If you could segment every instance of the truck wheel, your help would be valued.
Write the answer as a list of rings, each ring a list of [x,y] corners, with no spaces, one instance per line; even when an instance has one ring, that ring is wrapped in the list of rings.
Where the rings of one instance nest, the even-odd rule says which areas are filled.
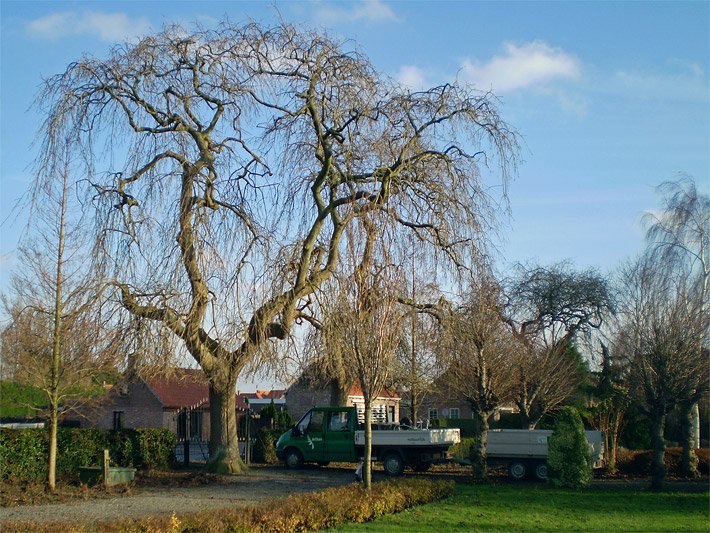
[[[285,464],[288,469],[297,469],[303,467],[303,457],[300,451],[294,448],[291,448],[286,451],[284,460]]]
[[[512,479],[517,480],[521,480],[525,478],[527,471],[527,467],[525,463],[520,461],[515,461],[510,464],[509,469],[509,475]]]
[[[543,481],[547,480],[547,464],[543,462],[541,462],[536,464],[534,474],[535,472],[535,476],[538,480]]]
[[[402,474],[404,470],[405,466],[403,461],[400,455],[396,453],[391,453],[386,455],[382,462],[384,469],[385,473],[390,476],[398,476]]]

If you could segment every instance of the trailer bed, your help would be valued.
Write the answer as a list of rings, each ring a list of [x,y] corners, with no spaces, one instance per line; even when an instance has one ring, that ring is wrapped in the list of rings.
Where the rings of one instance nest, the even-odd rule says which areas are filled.
[[[434,429],[424,430],[420,429],[400,430],[372,430],[372,446],[438,446],[447,447],[460,442],[460,430],[457,428],[446,428],[444,429]],[[354,442],[356,446],[364,446],[365,442],[365,431],[356,431],[354,437]]]

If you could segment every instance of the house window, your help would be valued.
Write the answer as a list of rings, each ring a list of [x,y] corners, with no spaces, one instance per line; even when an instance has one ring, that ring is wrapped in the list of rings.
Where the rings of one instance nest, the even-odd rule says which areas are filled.
[[[457,419],[460,417],[460,413],[459,408],[455,408],[453,407],[449,409],[449,418],[452,419]]]
[[[125,425],[125,411],[113,411],[113,430],[118,431],[124,429]]]
[[[190,429],[189,433],[192,440],[201,440],[202,436],[202,423],[203,411],[192,411],[190,414]]]
[[[438,417],[438,409],[436,408],[430,408],[428,414],[429,414],[429,418],[430,420],[439,418]]]
[[[387,422],[391,424],[393,424],[396,422],[395,417],[395,407],[394,405],[390,405],[387,409],[388,409],[388,418]]]

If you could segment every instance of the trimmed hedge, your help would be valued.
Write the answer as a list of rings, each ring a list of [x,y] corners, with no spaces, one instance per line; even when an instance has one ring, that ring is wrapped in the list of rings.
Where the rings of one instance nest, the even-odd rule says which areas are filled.
[[[623,475],[634,476],[651,476],[652,450],[626,450],[622,449],[618,451],[617,464],[619,473]],[[682,448],[667,448],[665,454],[665,461],[668,475],[673,476],[679,476],[682,452]],[[698,458],[698,470],[701,475],[706,476],[710,475],[710,450],[706,448],[695,450],[695,453]]]
[[[112,465],[123,466],[131,466],[139,469],[166,468],[173,462],[176,443],[176,436],[167,429],[128,429],[120,431],[103,430],[88,428],[59,428],[57,437],[58,445],[57,476],[64,479],[74,479],[80,467],[100,464],[103,449],[109,450]],[[46,477],[48,454],[48,431],[44,429],[26,429],[22,430],[0,429],[0,479],[5,480],[10,478],[26,482],[40,481]]]
[[[392,514],[413,506],[443,499],[453,494],[454,482],[449,480],[401,479],[373,483],[371,490],[366,490],[359,484],[327,489],[317,492],[300,494],[243,508],[212,510],[195,513],[175,514],[171,516],[155,516],[136,519],[117,520],[96,524],[95,530],[106,532],[122,532],[141,531],[178,533],[183,532],[275,532],[286,533],[331,528],[347,523],[360,523],[372,520],[386,514]],[[35,530],[49,532],[82,529],[86,526],[82,521],[38,524]],[[29,524],[7,522],[3,524],[7,531],[25,531]]]

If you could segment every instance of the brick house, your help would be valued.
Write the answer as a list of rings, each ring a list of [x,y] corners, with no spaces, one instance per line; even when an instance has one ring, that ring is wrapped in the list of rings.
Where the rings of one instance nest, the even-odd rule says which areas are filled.
[[[93,407],[80,409],[80,424],[105,429],[140,428],[162,428],[172,430],[180,439],[187,438],[194,440],[205,441],[209,439],[210,424],[209,415],[209,394],[207,381],[202,370],[177,368],[165,375],[135,379],[109,389],[106,399]],[[246,403],[237,394],[237,418],[248,409]]]
[[[425,427],[431,420],[438,419],[473,419],[473,413],[470,403],[461,397],[454,393],[446,373],[443,373],[434,383],[431,391],[427,393],[421,402],[418,411],[418,416],[419,420],[412,422],[416,423],[421,422]],[[501,412],[515,412],[516,410],[512,404],[507,404],[500,407],[492,416],[492,420],[499,420]],[[405,404],[408,404],[405,399]]]
[[[287,409],[294,421],[298,420],[312,407],[318,405],[323,406],[330,405],[331,399],[331,392],[329,387],[320,386],[314,381],[302,375],[293,385],[286,390],[285,399]],[[395,391],[385,390],[373,401],[373,422],[387,424],[399,424],[399,405],[402,398]],[[346,406],[356,406],[359,420],[364,421],[364,398],[360,386],[355,384],[351,386],[347,396]]]

